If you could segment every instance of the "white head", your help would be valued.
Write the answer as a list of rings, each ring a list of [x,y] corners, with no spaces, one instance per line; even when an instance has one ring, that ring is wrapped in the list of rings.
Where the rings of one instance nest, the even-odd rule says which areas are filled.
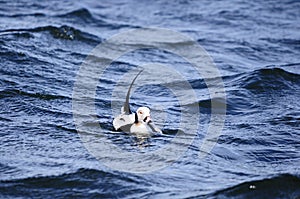
[[[151,119],[150,114],[150,109],[146,107],[141,107],[139,108],[138,108],[136,113],[137,113],[139,123],[140,122],[144,122],[148,123]]]

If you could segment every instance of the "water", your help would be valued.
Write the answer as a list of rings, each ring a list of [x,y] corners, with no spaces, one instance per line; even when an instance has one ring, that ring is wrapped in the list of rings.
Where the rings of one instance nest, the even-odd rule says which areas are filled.
[[[1,137],[0,142],[0,198],[64,198],[68,197],[103,198],[300,198],[300,188],[299,166],[300,160],[300,103],[299,99],[300,81],[300,39],[299,35],[300,7],[299,1],[268,1],[260,2],[232,1],[159,1],[151,3],[147,1],[87,1],[83,2],[59,1],[27,1],[0,1],[0,130]],[[175,56],[149,49],[127,55],[116,62],[106,71],[106,75],[97,90],[95,99],[97,119],[89,121],[93,129],[100,122],[104,134],[116,145],[125,150],[141,151],[146,154],[168,143],[174,138],[179,112],[179,105],[167,88],[157,85],[150,88],[140,87],[132,93],[131,101],[134,109],[141,105],[152,106],[153,114],[169,136],[156,136],[147,141],[148,146],[142,149],[137,146],[135,138],[126,134],[112,134],[112,125],[111,98],[114,87],[123,75],[145,61],[166,64],[182,71],[193,88],[197,96],[197,101],[184,103],[182,109],[192,111],[198,106],[200,110],[200,126],[197,136],[182,157],[161,170],[144,174],[128,173],[112,169],[96,159],[84,146],[74,124],[72,106],[73,89],[80,66],[90,51],[110,36],[134,28],[150,27],[169,28],[182,33],[194,39],[211,55],[222,76],[226,91],[227,105],[226,118],[222,134],[210,154],[203,159],[197,158],[199,147],[205,135],[210,116],[210,100],[206,86],[197,74],[188,72],[182,69],[182,62]],[[180,81],[165,77],[173,86],[180,85]],[[116,100],[122,102],[121,98]]]

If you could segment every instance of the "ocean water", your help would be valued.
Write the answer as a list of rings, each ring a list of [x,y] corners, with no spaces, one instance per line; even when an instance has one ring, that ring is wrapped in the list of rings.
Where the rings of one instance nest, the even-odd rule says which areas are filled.
[[[0,1],[0,190],[0,198],[282,198],[300,198],[300,42],[300,2],[296,0],[286,1],[261,1],[251,2],[243,0],[229,1],[139,1],[32,1],[19,0],[15,1]],[[211,99],[206,81],[178,56],[168,52],[147,48],[127,54],[112,62],[102,75],[91,71],[90,79],[97,79],[94,99],[95,113],[87,113],[83,124],[89,126],[88,131],[79,134],[74,111],[74,91],[82,65],[93,50],[114,35],[149,27],[158,27],[175,31],[190,38],[204,48],[217,67],[224,85],[226,100]],[[153,120],[162,128],[166,135],[151,137],[141,144],[135,137],[126,133],[115,133],[112,126],[112,120],[124,97],[120,92],[126,92],[134,74],[141,68],[145,70],[134,86],[131,96],[132,111],[143,105],[151,108]],[[203,159],[199,155],[213,113],[212,106],[214,100],[226,109],[224,126],[213,147]],[[171,162],[166,162],[160,154],[139,160],[140,155],[147,155],[172,143],[178,132],[189,137],[191,128],[195,123],[198,127],[189,144],[182,141],[173,142],[175,148],[187,147]],[[132,163],[136,161],[147,167],[156,162],[165,163],[161,168],[150,172],[126,172],[129,168],[141,169]],[[92,140],[107,157],[98,159],[86,144],[85,136],[93,132]],[[105,142],[112,144],[122,151],[135,155],[120,159],[109,157],[113,152],[106,148]],[[192,119],[194,114],[200,114],[199,119],[186,121],[184,128],[180,126],[180,116],[183,112]],[[181,74],[185,81],[181,81],[168,73],[172,70]],[[183,48],[187,43],[174,41],[175,50]],[[161,68],[140,65],[144,63],[157,63]],[[163,80],[165,84],[154,83],[153,77]],[[172,92],[170,88],[178,89],[179,96]],[[195,101],[190,96],[190,90],[196,95]],[[182,86],[186,81],[191,89]],[[164,69],[163,65],[167,65],[169,70]],[[114,90],[117,85],[120,91]]]

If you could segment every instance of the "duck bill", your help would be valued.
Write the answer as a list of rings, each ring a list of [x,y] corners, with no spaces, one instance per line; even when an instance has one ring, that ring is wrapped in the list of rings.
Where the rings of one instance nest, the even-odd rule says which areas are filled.
[[[151,123],[151,119],[150,116],[146,116],[143,120],[143,122],[147,123]]]

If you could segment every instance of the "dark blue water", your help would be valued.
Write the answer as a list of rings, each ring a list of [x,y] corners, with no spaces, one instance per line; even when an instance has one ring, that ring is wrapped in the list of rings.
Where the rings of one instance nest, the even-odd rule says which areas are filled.
[[[144,1],[31,1],[0,1],[0,184],[0,198],[212,198],[300,198],[300,32],[300,2],[296,0],[286,1],[158,1],[154,2]],[[167,28],[189,36],[199,43],[212,57],[221,74],[226,89],[226,117],[223,131],[212,151],[204,159],[196,158],[210,118],[211,100],[207,92],[207,87],[199,75],[187,72],[187,78],[197,96],[197,102],[183,104],[181,108],[191,111],[198,107],[201,115],[200,126],[197,136],[182,157],[163,169],[145,174],[138,174],[111,169],[95,158],[85,147],[76,129],[73,118],[72,101],[73,89],[80,66],[93,48],[114,34],[148,26]],[[178,59],[153,50],[146,50],[131,54],[119,61],[112,64],[106,72],[106,79],[102,79],[95,101],[98,120],[89,122],[100,123],[104,134],[115,144],[126,150],[142,150],[146,153],[162,146],[171,140],[177,127],[178,101],[169,99],[175,97],[163,86],[141,87],[134,92],[131,99],[134,109],[142,105],[152,106],[153,114],[160,118],[162,113],[168,116],[166,122],[159,124],[169,135],[154,137],[147,141],[146,149],[138,149],[135,138],[126,134],[112,134],[111,93],[120,77],[143,61],[155,62],[173,66],[175,70],[184,71]],[[180,87],[180,83],[168,76],[164,76],[171,84]],[[165,107],[164,113],[159,111],[161,106]]]

